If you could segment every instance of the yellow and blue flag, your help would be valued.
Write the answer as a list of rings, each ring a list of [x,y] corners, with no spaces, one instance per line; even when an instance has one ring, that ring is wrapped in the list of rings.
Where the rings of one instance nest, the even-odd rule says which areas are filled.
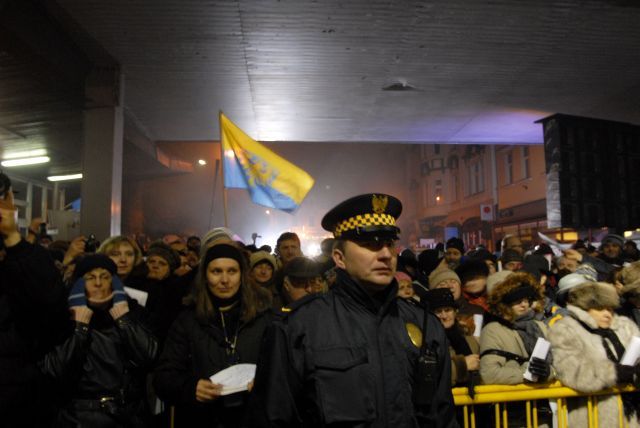
[[[291,213],[297,209],[314,184],[314,179],[303,170],[279,156],[269,149],[248,136],[222,113],[220,113],[220,123],[224,179],[224,187],[229,188],[243,188],[248,190],[253,202],[267,207],[279,209]]]

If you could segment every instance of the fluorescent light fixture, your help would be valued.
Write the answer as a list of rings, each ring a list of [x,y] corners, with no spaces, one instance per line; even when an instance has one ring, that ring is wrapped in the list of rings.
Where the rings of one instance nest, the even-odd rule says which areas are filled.
[[[23,158],[36,157],[46,156],[47,153],[45,149],[38,149],[34,150],[20,152],[16,152],[10,153],[4,155],[3,160]]]
[[[199,159],[198,162],[198,164],[203,166],[207,164],[207,162],[203,159]]]
[[[81,173],[77,174],[65,175],[55,176],[51,176],[47,177],[47,180],[54,182],[59,181],[66,181],[71,180],[82,179],[83,175]]]
[[[46,163],[50,161],[50,158],[47,156],[38,156],[36,157],[22,158],[3,160],[0,164],[5,167],[23,166],[30,165]]]

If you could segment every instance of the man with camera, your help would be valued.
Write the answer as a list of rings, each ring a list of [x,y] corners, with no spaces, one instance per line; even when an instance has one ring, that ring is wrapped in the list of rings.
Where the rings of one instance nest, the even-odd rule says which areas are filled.
[[[46,420],[53,397],[44,396],[44,384],[36,362],[56,344],[59,333],[68,317],[64,292],[58,272],[46,249],[38,245],[33,245],[22,238],[17,228],[17,213],[8,177],[0,173],[0,399],[0,425],[11,427],[27,427],[47,426]]]
[[[391,195],[369,194],[354,197],[338,205],[326,214],[322,222],[323,229],[333,232],[336,241],[332,250],[338,279],[327,294],[308,296],[290,305],[289,311],[266,333],[252,393],[251,426],[323,427],[330,426],[373,428],[382,427],[457,427],[451,391],[451,364],[445,332],[437,319],[416,304],[397,298],[397,283],[394,278],[397,261],[397,243],[399,231],[395,224],[402,208],[400,201]]]

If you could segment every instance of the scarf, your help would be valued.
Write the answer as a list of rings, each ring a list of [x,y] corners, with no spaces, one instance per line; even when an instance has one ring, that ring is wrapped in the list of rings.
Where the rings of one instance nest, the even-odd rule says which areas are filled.
[[[612,329],[598,328],[592,328],[588,325],[571,314],[574,319],[587,331],[592,334],[600,336],[608,359],[617,365],[625,352],[625,348],[619,339],[616,333]],[[631,418],[640,412],[640,402],[638,392],[621,394],[624,412],[627,418]],[[617,355],[614,355],[610,347],[607,342],[607,340],[611,343],[614,348]]]
[[[592,334],[600,336],[608,359],[617,364],[625,353],[625,348],[620,341],[616,333],[612,330],[608,328],[592,328],[582,321],[574,317],[582,326],[586,330]],[[611,347],[607,344],[606,339],[610,342],[614,348],[617,355],[613,354]]]
[[[473,354],[460,328],[456,322],[453,326],[445,330],[445,332],[450,344],[454,350],[456,354],[461,355],[467,356]]]
[[[523,341],[527,353],[530,357],[532,353],[538,338],[542,337],[545,338],[543,332],[535,321],[535,314],[533,310],[529,310],[526,314],[522,315],[513,322],[513,327],[520,336]]]

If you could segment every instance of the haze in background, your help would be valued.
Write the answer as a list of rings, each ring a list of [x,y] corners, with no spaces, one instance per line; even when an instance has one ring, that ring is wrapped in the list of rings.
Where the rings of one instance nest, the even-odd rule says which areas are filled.
[[[253,204],[245,190],[228,188],[228,226],[247,243],[252,243],[251,236],[254,232],[261,236],[255,243],[259,246],[265,244],[275,246],[275,240],[281,232],[291,230],[304,235],[303,240],[314,244],[307,248],[307,253],[318,251],[316,245],[327,233],[321,229],[320,222],[324,214],[338,203],[349,197],[364,193],[375,192],[389,193],[403,200],[408,193],[408,181],[406,163],[412,145],[402,144],[288,143],[265,143],[270,149],[307,171],[315,180],[315,184],[297,212],[292,215]],[[123,233],[145,233],[153,237],[159,237],[168,233],[177,233],[183,235],[201,235],[211,228],[224,225],[222,184],[219,170],[216,178],[216,161],[219,157],[219,143],[165,143],[162,149],[171,151],[182,158],[196,163],[194,173],[168,176],[125,183],[123,191]],[[208,165],[199,168],[196,161],[200,158],[207,159]]]

